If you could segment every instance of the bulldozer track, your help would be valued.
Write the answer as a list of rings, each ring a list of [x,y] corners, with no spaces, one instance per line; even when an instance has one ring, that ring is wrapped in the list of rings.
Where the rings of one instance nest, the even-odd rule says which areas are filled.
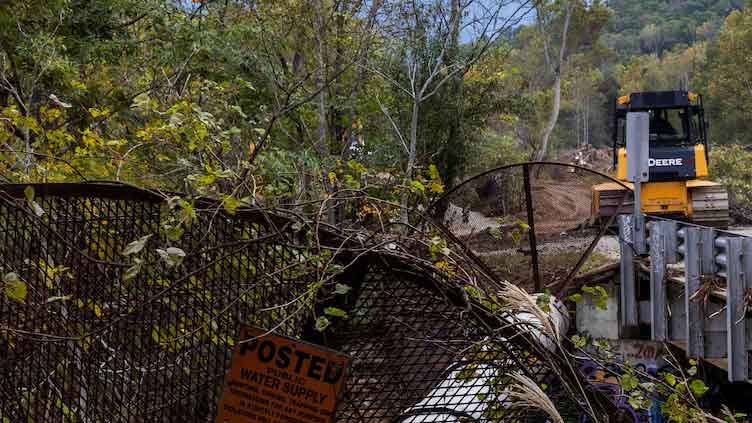
[[[706,186],[696,186],[689,189],[692,211],[690,222],[698,225],[719,228],[727,228],[730,220],[729,209],[729,197],[726,187],[719,185],[708,185]],[[622,190],[606,190],[600,192],[599,207],[599,216],[603,219],[615,214],[632,214],[634,205],[633,195],[630,191]]]
[[[705,226],[720,227],[724,228],[728,226],[729,220],[729,198],[727,190],[724,186],[704,186],[691,188],[690,193],[692,205],[692,222],[699,225]]]

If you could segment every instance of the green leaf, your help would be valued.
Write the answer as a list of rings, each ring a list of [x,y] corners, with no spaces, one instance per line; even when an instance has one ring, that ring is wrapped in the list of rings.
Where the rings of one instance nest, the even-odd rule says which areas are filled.
[[[628,399],[628,403],[636,410],[645,410],[649,409],[651,405],[651,401],[644,398],[641,392],[637,391],[632,391]]]
[[[131,108],[137,109],[139,110],[146,111],[150,110],[150,106],[151,100],[147,93],[142,93],[135,97],[131,106]]]
[[[434,164],[430,164],[432,165],[429,165],[429,171],[430,179],[434,180],[438,180],[440,177],[439,172],[437,168]]]
[[[651,382],[642,382],[644,383],[640,383],[640,387],[641,387],[643,391],[648,392],[653,392],[655,389],[655,384]]]
[[[30,202],[34,200],[35,196],[35,191],[33,187],[32,186],[28,186],[24,189],[24,193],[26,200]]]
[[[140,271],[141,269],[142,263],[139,259],[138,261],[127,269],[123,277],[124,281],[130,280],[136,277]]]
[[[236,211],[236,209],[241,205],[240,200],[239,200],[232,196],[226,196],[223,200],[223,204],[224,208],[229,214],[234,215]]]
[[[432,193],[440,194],[444,192],[444,185],[440,183],[436,182],[431,182],[428,184],[429,190]]]
[[[24,190],[24,194],[26,199],[29,206],[37,217],[44,215],[44,211],[40,205],[35,201],[34,202],[35,196],[35,189],[31,186],[27,186]]]
[[[335,307],[326,307],[323,312],[327,315],[335,317],[345,317],[348,315],[345,311]]]
[[[598,347],[600,349],[606,351],[610,349],[610,345],[607,339],[598,339],[594,341],[594,345]]]
[[[45,302],[46,303],[51,303],[61,301],[67,301],[71,299],[72,297],[72,295],[66,295],[64,296],[53,296],[48,298]]]
[[[673,387],[674,386],[676,385],[676,378],[673,374],[669,373],[664,374],[664,378],[669,385]]]
[[[349,160],[347,164],[348,168],[350,168],[353,172],[354,173],[359,176],[361,174],[366,171],[366,169],[364,165],[358,162],[353,160]]]
[[[183,234],[183,230],[180,224],[176,225],[165,224],[163,227],[167,238],[172,241],[179,241]]]
[[[3,280],[5,284],[4,289],[5,295],[9,298],[20,303],[25,303],[27,296],[27,288],[26,284],[22,281],[20,279],[16,273],[11,272],[4,275]]]
[[[315,325],[315,329],[320,332],[322,332],[330,325],[330,321],[324,316],[321,316],[316,319]]]
[[[144,248],[147,241],[153,235],[149,234],[142,237],[128,244],[122,252],[121,254],[126,256],[139,253]]]
[[[569,300],[576,303],[581,301],[582,299],[582,295],[578,293],[576,293],[567,297]]]
[[[639,380],[634,376],[630,374],[624,374],[620,380],[620,384],[621,388],[625,391],[631,391],[635,389],[639,386]]]
[[[179,196],[173,196],[167,199],[167,205],[168,209],[172,209],[177,205],[178,205],[181,199]]]
[[[192,204],[187,201],[181,199],[179,202],[181,209],[180,218],[181,216],[181,221],[189,225],[196,220],[197,216],[195,210],[192,205]]]
[[[582,292],[586,293],[591,295],[592,303],[599,309],[604,310],[608,310],[608,293],[602,286],[598,285],[593,287],[585,286],[582,288]]]
[[[539,295],[536,299],[536,305],[543,311],[547,313],[550,313],[550,307],[551,297],[550,293],[546,292],[542,294],[544,295]]]
[[[230,107],[231,110],[235,112],[243,118],[246,119],[247,117],[247,115],[243,112],[242,108],[236,105],[234,105]]]
[[[159,327],[156,327],[152,329],[151,336],[153,340],[157,343],[161,342],[160,341],[160,332]]]
[[[155,249],[160,256],[166,263],[168,267],[172,267],[177,266],[181,264],[186,254],[182,249],[174,247],[170,247],[166,249]]]
[[[351,175],[345,175],[344,182],[345,186],[349,189],[353,189],[355,190],[360,188],[360,183],[354,179],[355,178]]]
[[[513,230],[509,232],[509,235],[514,245],[519,245],[521,240],[521,236],[520,232],[516,230]]]
[[[574,345],[579,348],[583,348],[585,347],[588,339],[580,335],[573,335],[571,339]]]
[[[335,287],[335,294],[343,295],[348,293],[352,288],[347,285],[339,283],[337,283]]]
[[[709,389],[702,380],[698,379],[694,379],[690,382],[689,386],[692,392],[695,396],[700,397],[706,393]]]

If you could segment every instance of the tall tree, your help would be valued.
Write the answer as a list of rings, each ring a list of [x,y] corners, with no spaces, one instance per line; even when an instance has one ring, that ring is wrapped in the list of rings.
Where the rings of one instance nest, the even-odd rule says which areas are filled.
[[[501,1],[484,4],[470,0],[459,1],[451,0],[434,0],[422,2],[397,1],[389,8],[393,11],[386,19],[382,38],[385,42],[385,61],[370,64],[369,68],[400,92],[408,97],[410,105],[407,132],[399,127],[387,109],[382,104],[382,110],[388,117],[406,154],[404,177],[408,184],[416,174],[418,135],[422,105],[438,93],[447,84],[466,73],[500,36],[520,21],[523,16],[531,10],[530,1],[523,2],[508,16],[501,14],[505,9],[516,2]],[[464,54],[454,54],[459,50],[455,43],[464,30],[473,37],[464,50]],[[404,223],[408,223],[408,192],[402,194],[400,220]],[[471,7],[478,12],[471,14]]]
[[[704,73],[708,86],[707,96],[711,121],[711,133],[715,142],[735,142],[747,144],[752,143],[752,138],[748,135],[752,129],[749,101],[752,91],[752,71],[749,52],[752,47],[752,9],[748,8],[742,11],[734,11],[727,17],[717,40],[708,50],[708,66]]]
[[[538,26],[543,43],[543,50],[547,71],[553,74],[553,102],[548,122],[544,128],[536,160],[541,161],[545,159],[548,151],[550,139],[558,120],[561,106],[561,82],[562,68],[565,63],[565,57],[567,46],[567,39],[574,2],[573,0],[566,0],[563,5],[563,11],[558,10],[557,5],[547,5],[543,2],[537,4],[536,9]],[[563,21],[561,29],[558,53],[553,59],[550,53],[552,47],[551,38],[549,34],[552,18],[559,14],[563,14]]]

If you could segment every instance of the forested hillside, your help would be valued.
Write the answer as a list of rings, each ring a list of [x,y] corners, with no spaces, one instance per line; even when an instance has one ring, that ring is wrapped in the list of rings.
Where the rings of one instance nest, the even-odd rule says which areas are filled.
[[[703,95],[713,144],[747,143],[746,87],[749,74],[745,52],[749,50],[749,12],[744,10],[745,2],[741,0],[613,0],[606,2],[593,1],[572,17],[573,26],[568,31],[568,41],[562,63],[561,106],[551,144],[554,156],[559,151],[568,151],[577,146],[604,146],[610,144],[612,106],[617,95],[646,90],[693,90]],[[553,114],[555,92],[550,73],[541,72],[545,67],[545,47],[541,41],[550,35],[540,29],[547,24],[538,20],[536,24],[523,27],[516,32],[508,64],[523,75],[526,104],[537,112],[527,115],[519,113],[515,133],[503,132],[519,142],[526,139],[530,150],[540,150],[542,123]],[[566,13],[559,10],[559,20]],[[518,122],[531,122],[522,126]]]
[[[607,44],[619,53],[619,62],[615,75],[622,93],[643,90],[678,89],[691,89],[703,95],[710,123],[710,136],[712,144],[747,144],[750,140],[748,133],[748,116],[745,112],[747,100],[746,95],[749,75],[746,56],[751,42],[749,35],[750,12],[743,10],[744,1],[613,1],[608,5],[613,8],[618,18],[612,20],[604,37]]]
[[[655,54],[659,56],[679,45],[687,46],[697,42],[712,40],[723,24],[724,19],[731,11],[741,9],[745,0],[611,0],[606,3],[614,12],[615,18],[610,21],[604,35],[606,44],[617,51],[622,59],[637,54]]]

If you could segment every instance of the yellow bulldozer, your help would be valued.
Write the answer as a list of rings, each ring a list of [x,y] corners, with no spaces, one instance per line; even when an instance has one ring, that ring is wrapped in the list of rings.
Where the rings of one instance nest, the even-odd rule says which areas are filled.
[[[707,127],[701,96],[695,93],[686,91],[663,91],[659,92],[641,92],[619,97],[616,101],[613,132],[613,164],[617,179],[623,182],[630,190],[616,183],[604,183],[593,186],[592,214],[600,220],[607,219],[616,214],[630,214],[633,210],[632,184],[627,181],[626,119],[629,112],[648,112],[650,117],[649,132],[649,182],[642,183],[640,207],[643,213],[678,219],[701,225],[725,228],[729,222],[729,203],[728,192],[722,184],[704,179],[708,177],[708,164],[709,154],[706,132]]]

